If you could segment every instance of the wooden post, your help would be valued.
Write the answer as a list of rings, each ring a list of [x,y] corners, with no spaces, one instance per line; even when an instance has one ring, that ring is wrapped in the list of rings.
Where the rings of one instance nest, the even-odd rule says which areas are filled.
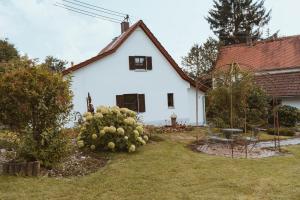
[[[26,169],[26,175],[28,176],[32,176],[33,170],[33,162],[27,162]]]
[[[9,163],[9,175],[15,175],[15,164],[13,163]]]
[[[32,171],[32,176],[39,176],[40,172],[40,162],[39,161],[35,161],[33,162]]]
[[[9,164],[8,163],[4,163],[3,166],[3,174],[5,175],[9,174]]]

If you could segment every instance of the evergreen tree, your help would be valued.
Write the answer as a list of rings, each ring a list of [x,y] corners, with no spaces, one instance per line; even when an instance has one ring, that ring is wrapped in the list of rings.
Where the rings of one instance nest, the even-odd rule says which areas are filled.
[[[259,0],[255,1],[251,0],[214,0],[214,4],[213,9],[210,10],[208,16],[206,19],[210,25],[211,30],[218,36],[220,41],[226,45],[244,43],[249,39],[256,40],[260,39],[262,34],[262,27],[269,23],[271,10],[267,12],[264,6],[264,0]]]

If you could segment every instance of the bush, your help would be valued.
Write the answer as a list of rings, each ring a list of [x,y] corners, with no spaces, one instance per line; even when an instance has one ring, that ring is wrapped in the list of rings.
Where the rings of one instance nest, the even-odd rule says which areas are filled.
[[[137,122],[137,117],[135,112],[130,110],[126,108],[120,108],[116,106],[110,107],[100,106],[94,115],[88,112],[84,114],[84,122],[81,126],[80,134],[79,135],[77,141],[78,146],[82,148],[93,150],[125,151],[134,152],[138,146],[145,145],[148,140],[148,136],[144,134],[143,130],[143,126]]]
[[[278,112],[280,123],[283,126],[289,127],[293,127],[297,125],[295,124],[300,121],[300,114],[299,110],[295,107],[290,106],[286,105],[284,105],[279,107]]]
[[[42,165],[48,168],[51,168],[58,164],[61,160],[70,154],[72,150],[71,142],[67,135],[63,132],[58,130],[49,130],[42,133],[42,137],[41,144],[34,140],[30,133],[26,134],[26,135],[22,140],[18,154],[19,154],[19,157],[23,158],[28,161],[33,161],[37,160],[41,161]]]
[[[291,129],[287,128],[279,128],[279,135],[282,136],[293,136],[295,135],[295,131]],[[272,129],[268,129],[267,132],[269,135],[277,135],[277,130],[275,129],[274,131],[274,128],[270,128]]]
[[[0,132],[0,149],[3,148],[9,150],[13,149],[17,149],[20,143],[20,139],[18,135],[16,133],[8,131],[4,131]]]
[[[37,67],[22,67],[7,71],[2,75],[0,77],[0,123],[9,127],[9,128],[18,132],[30,128],[36,140],[41,140],[40,134],[50,128],[55,128],[59,127],[65,123],[72,108],[72,94],[70,90],[70,80],[63,78],[61,74],[51,72],[41,67],[35,66]]]

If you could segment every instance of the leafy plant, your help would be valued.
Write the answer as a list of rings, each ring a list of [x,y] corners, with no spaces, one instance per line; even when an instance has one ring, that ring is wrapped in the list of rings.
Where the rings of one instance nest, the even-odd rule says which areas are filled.
[[[246,128],[245,123],[250,124],[265,124],[266,122],[269,106],[269,99],[263,90],[255,84],[252,74],[247,71],[241,70],[237,64],[233,64],[229,69],[222,69],[214,72],[214,87],[208,92],[207,107],[207,114],[208,120],[220,128],[229,127],[233,127]]]
[[[145,145],[148,140],[148,136],[144,134],[143,126],[137,122],[137,117],[135,112],[130,110],[126,108],[120,108],[116,106],[110,107],[100,106],[94,115],[88,112],[84,114],[84,122],[81,126],[81,130],[79,135],[77,139],[77,143],[79,147],[91,150],[95,150],[124,151],[134,152],[136,148],[142,145]]]
[[[278,112],[280,123],[282,126],[291,127],[297,126],[296,125],[296,123],[300,121],[300,110],[295,107],[290,106],[286,105],[284,105],[279,107]]]
[[[41,144],[32,138],[32,133],[28,133],[23,137],[18,154],[19,154],[19,157],[23,158],[29,161],[33,161],[37,160],[41,161],[43,166],[51,168],[58,164],[60,161],[71,153],[73,149],[73,144],[72,146],[71,141],[67,135],[63,131],[48,129],[50,130],[44,131],[41,135]]]
[[[15,133],[10,131],[3,131],[1,132],[0,130],[0,148],[9,149],[17,149],[20,143],[20,139],[18,135],[18,134]]]
[[[279,135],[282,136],[293,136],[295,135],[295,131],[291,129],[287,128],[279,128]],[[267,130],[267,133],[270,135],[277,135],[277,130],[275,129],[274,131],[274,128],[271,128]]]
[[[72,104],[71,100],[72,96],[70,89],[70,82],[68,79],[64,79],[60,74],[53,73],[47,70],[37,66],[38,67],[21,67],[5,72],[0,78],[0,123],[8,126],[13,130],[19,131],[30,128],[32,132],[34,139],[40,142],[41,140],[41,133],[50,128],[56,128],[61,126],[65,123],[72,108]]]

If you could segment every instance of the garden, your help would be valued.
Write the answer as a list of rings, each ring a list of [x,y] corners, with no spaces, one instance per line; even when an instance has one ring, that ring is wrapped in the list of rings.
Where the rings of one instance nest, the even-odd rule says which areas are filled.
[[[38,64],[26,58],[22,58],[10,68],[1,72],[0,83],[0,123],[0,164],[1,168],[0,185],[0,199],[103,199],[107,198],[118,199],[196,199],[214,199],[221,196],[225,199],[253,198],[258,199],[296,199],[300,196],[299,177],[300,152],[298,134],[299,111],[295,108],[278,104],[272,107],[272,100],[251,80],[251,75],[236,68],[223,72],[220,80],[224,83],[216,82],[216,87],[208,92],[207,114],[209,123],[207,127],[198,127],[175,124],[173,126],[159,127],[144,125],[136,113],[126,108],[102,106],[87,106],[88,113],[77,114],[77,124],[71,128],[65,128],[66,123],[76,114],[72,114],[72,93],[70,89],[71,80],[54,71],[49,70],[42,64]],[[240,130],[238,135],[233,134],[232,128]]]

